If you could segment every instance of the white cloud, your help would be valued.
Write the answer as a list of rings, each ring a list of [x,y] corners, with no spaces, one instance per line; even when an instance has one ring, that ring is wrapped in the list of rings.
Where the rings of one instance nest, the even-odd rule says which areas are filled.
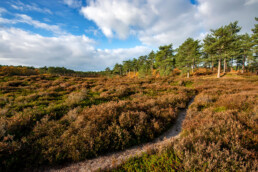
[[[11,7],[17,10],[23,10],[25,9],[21,6],[19,6],[12,4]]]
[[[39,28],[47,30],[52,32],[56,34],[66,34],[66,32],[62,30],[61,29],[58,25],[50,25],[45,23],[39,22],[41,21],[33,20],[30,16],[23,14],[17,14],[18,18],[17,22],[25,23],[33,26],[37,28]]]
[[[6,13],[8,11],[5,9],[0,7],[0,17],[2,13]]]
[[[99,29],[95,29],[94,27],[90,27],[87,29],[85,29],[85,32],[91,34],[93,34],[95,36],[100,36],[100,34]]]
[[[243,26],[243,32],[248,32],[253,27],[254,21],[254,17],[257,16],[257,8],[258,10],[257,0],[218,0],[214,1],[210,0],[198,0],[198,4],[192,5],[189,0],[106,0],[88,0],[88,5],[81,8],[81,13],[88,19],[94,21],[104,34],[106,36],[110,38],[117,36],[122,39],[127,38],[132,33],[136,34],[141,42],[148,45],[158,46],[164,44],[173,43],[177,46],[183,42],[188,37],[200,38],[202,34],[206,33],[211,29],[216,29],[216,28],[239,19],[239,25]]]
[[[152,8],[145,3],[139,3],[138,1],[120,0],[107,0],[103,1],[97,0],[96,1],[90,0],[89,2],[89,6],[83,7],[80,12],[87,18],[94,21],[100,28],[104,34],[108,37],[112,38],[114,35],[113,30],[117,34],[119,38],[124,39],[127,37],[130,31],[130,27],[141,27],[148,26],[151,21],[147,20],[149,16],[154,18],[156,17],[151,15],[153,15]],[[150,10],[149,13],[146,11]]]
[[[42,8],[38,7],[38,5],[34,3],[29,4],[25,4],[23,3],[19,0],[14,3],[16,4],[11,4],[11,7],[17,10],[24,11],[34,11],[42,13],[51,14],[52,14],[52,11],[46,8]]]
[[[254,18],[256,17],[258,13],[257,14],[258,5],[257,0],[218,0],[214,1],[204,0],[199,0],[199,3],[197,17],[201,22],[202,20],[202,26],[207,30],[211,29],[215,29],[223,25],[226,25],[230,23],[230,22],[239,21],[239,25],[242,26],[242,32],[250,32],[252,27],[253,27],[255,22]],[[245,5],[250,3],[251,1],[253,5]]]
[[[78,8],[82,6],[82,1],[80,0],[63,0],[63,3],[67,5],[72,8]]]
[[[146,54],[151,50],[143,46],[140,46],[132,48],[126,49],[94,49],[95,42],[84,35],[80,36],[68,35],[56,37],[44,37],[40,35],[27,32],[20,29],[14,28],[0,28],[0,56],[1,64],[11,65],[48,66],[62,66],[70,68],[77,70],[104,70],[107,66],[112,67],[116,63],[133,57],[137,57]]]
[[[258,3],[258,0],[246,0],[245,6],[246,5],[251,5],[257,3]]]
[[[2,18],[0,15],[0,23],[9,24],[26,23],[26,24],[34,26],[35,28],[39,28],[47,30],[53,32],[53,33],[61,35],[66,34],[66,32],[61,29],[58,25],[51,25],[35,20],[33,20],[30,16],[23,14],[16,14],[14,19],[10,19]]]

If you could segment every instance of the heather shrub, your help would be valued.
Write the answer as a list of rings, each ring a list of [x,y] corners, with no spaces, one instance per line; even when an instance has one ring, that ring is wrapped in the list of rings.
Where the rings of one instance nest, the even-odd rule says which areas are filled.
[[[25,77],[18,76],[12,77],[0,77],[0,116],[0,171],[12,171],[32,168],[43,165],[49,165],[60,164],[68,162],[74,162],[98,156],[114,150],[122,150],[134,145],[150,141],[160,134],[173,124],[180,108],[185,108],[187,103],[195,93],[194,89],[176,85],[173,86],[168,83],[173,82],[173,78],[146,78],[142,79],[122,77],[113,79],[99,78],[62,77],[49,75],[36,75]]]
[[[5,136],[7,123],[5,119],[2,117],[0,119],[0,138],[4,137]]]
[[[204,75],[208,75],[212,74],[212,71],[210,69],[204,68],[198,68],[194,71],[193,75],[197,76]]]
[[[257,124],[258,120],[257,112],[258,102],[257,81],[252,78],[245,79],[241,78],[214,80],[216,79],[195,79],[193,85],[200,92],[195,98],[194,102],[187,111],[187,115],[183,125],[183,130],[180,138],[173,141],[163,148],[164,153],[155,153],[146,157],[146,155],[136,158],[130,160],[113,171],[117,171],[147,169],[151,171],[200,171],[258,171],[257,150],[258,140],[256,135],[258,130]],[[176,165],[178,161],[181,168],[164,163],[173,161]],[[166,154],[173,152],[174,157],[167,157]],[[153,159],[158,162],[162,159],[161,163],[156,163],[152,166]]]
[[[184,137],[174,145],[175,150],[178,150],[180,156],[183,160],[184,168],[187,170],[207,170],[211,171],[219,169],[230,171],[257,171],[257,160],[255,156],[257,149],[255,145],[258,143],[254,132],[257,125],[257,121],[253,120],[255,112],[255,108],[258,104],[257,99],[257,87],[251,86],[247,83],[243,81],[225,81],[221,81],[227,89],[220,90],[221,88],[221,83],[212,84],[213,88],[204,91],[196,97],[196,101],[192,105],[188,113],[187,119],[184,123]],[[236,90],[236,85],[238,85]],[[217,94],[219,89],[219,94]]]
[[[87,90],[85,89],[83,89],[79,92],[73,92],[69,94],[67,100],[66,98],[65,102],[68,106],[72,106],[79,103],[81,101],[86,98],[87,94]]]
[[[172,75],[180,75],[181,74],[181,70],[177,68],[175,68],[174,70],[173,68]]]

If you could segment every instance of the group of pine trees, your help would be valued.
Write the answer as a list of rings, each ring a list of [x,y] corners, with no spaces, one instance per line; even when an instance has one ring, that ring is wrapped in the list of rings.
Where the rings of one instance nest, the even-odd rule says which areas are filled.
[[[149,55],[141,56],[138,59],[134,58],[134,59],[125,61],[121,64],[116,64],[113,69],[107,68],[106,73],[122,75],[125,75],[131,72],[137,72],[141,75],[151,75],[154,69],[158,71],[161,76],[166,76],[170,74],[174,68],[178,68],[189,77],[190,72],[194,72],[195,68],[201,67],[208,68],[213,72],[215,67],[217,70],[217,76],[219,79],[222,67],[224,73],[232,69],[239,70],[243,73],[247,70],[254,72],[257,72],[258,66],[257,56],[258,54],[257,50],[258,44],[257,33],[258,35],[258,24],[254,24],[256,28],[252,29],[252,34],[239,34],[241,29],[237,21],[212,31],[204,38],[203,42],[189,38],[181,45],[177,49],[173,49],[172,44],[161,46],[157,52],[152,51]],[[254,19],[258,22],[258,17]]]

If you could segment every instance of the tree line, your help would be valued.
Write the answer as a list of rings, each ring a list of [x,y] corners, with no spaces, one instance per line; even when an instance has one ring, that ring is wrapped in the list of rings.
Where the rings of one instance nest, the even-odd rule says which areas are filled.
[[[101,73],[99,72],[87,71],[89,72],[77,71],[73,71],[75,70],[68,69],[64,67],[45,67],[47,66],[43,67],[38,69],[40,74],[48,74],[64,76],[68,76],[85,77],[96,77],[100,76]]]
[[[12,76],[16,75],[21,76],[26,76],[42,74],[48,74],[62,76],[66,76],[85,77],[97,77],[104,74],[102,73],[104,72],[94,72],[90,71],[86,72],[80,71],[76,71],[62,67],[44,67],[38,68],[22,66],[1,66],[0,64],[0,75]]]
[[[137,73],[141,76],[152,75],[153,70],[158,71],[161,76],[168,76],[175,68],[179,69],[189,77],[190,73],[195,71],[195,69],[199,67],[206,68],[214,72],[215,67],[217,70],[217,77],[220,78],[222,68],[224,73],[233,69],[240,70],[242,74],[246,71],[257,72],[258,68],[258,59],[257,61],[258,54],[257,50],[258,44],[257,33],[258,35],[258,23],[252,30],[252,34],[239,34],[241,28],[238,24],[238,20],[229,24],[210,31],[202,41],[189,38],[182,43],[177,49],[174,49],[172,44],[160,46],[157,52],[151,51],[148,55],[140,56],[140,57],[124,61],[122,64],[116,63],[112,70],[110,68],[106,68],[105,72],[107,74],[126,75],[131,72]],[[254,19],[258,22],[258,17]]]

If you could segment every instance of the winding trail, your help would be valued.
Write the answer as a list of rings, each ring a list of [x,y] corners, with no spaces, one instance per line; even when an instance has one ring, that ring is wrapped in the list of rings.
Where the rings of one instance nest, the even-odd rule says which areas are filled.
[[[175,123],[174,124],[170,129],[160,136],[153,141],[145,144],[139,145],[133,147],[122,151],[110,153],[106,155],[98,157],[93,159],[87,160],[77,163],[70,164],[66,166],[58,167],[57,167],[53,169],[45,169],[42,171],[61,172],[72,172],[76,171],[81,172],[91,172],[99,170],[105,170],[113,168],[121,164],[127,160],[132,157],[140,156],[143,153],[151,150],[155,148],[160,148],[169,143],[174,139],[177,139],[181,131],[183,120],[184,120],[187,113],[188,107],[193,103],[194,99],[194,96],[189,102],[187,108],[184,109],[180,111],[177,118]]]

